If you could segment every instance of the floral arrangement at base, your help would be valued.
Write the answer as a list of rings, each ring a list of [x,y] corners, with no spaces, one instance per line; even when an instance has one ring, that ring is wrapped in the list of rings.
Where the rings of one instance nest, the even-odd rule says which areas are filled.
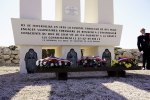
[[[36,65],[39,67],[48,67],[46,68],[53,67],[69,67],[71,64],[72,63],[68,60],[60,58],[49,56],[51,57],[43,58],[45,59],[40,59],[36,61]]]
[[[99,56],[95,56],[91,57],[82,57],[79,61],[78,59],[78,64],[79,66],[88,67],[101,67],[106,65],[106,61],[101,59]]]
[[[112,60],[112,67],[114,67],[121,66],[127,68],[131,68],[133,66],[137,66],[137,61],[135,59],[131,58],[120,58],[117,60]]]

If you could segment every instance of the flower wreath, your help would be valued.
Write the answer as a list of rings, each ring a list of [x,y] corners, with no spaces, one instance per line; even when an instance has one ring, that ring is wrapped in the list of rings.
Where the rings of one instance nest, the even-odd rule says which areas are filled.
[[[40,59],[36,61],[36,65],[40,67],[66,67],[71,65],[71,62],[68,60],[60,58],[49,56],[51,57],[43,58],[45,59]]]

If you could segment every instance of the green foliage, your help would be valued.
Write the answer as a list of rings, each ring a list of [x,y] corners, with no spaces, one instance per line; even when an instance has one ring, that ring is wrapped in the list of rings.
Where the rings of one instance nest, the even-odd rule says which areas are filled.
[[[115,55],[119,49],[123,49],[120,47],[115,47],[114,50]]]

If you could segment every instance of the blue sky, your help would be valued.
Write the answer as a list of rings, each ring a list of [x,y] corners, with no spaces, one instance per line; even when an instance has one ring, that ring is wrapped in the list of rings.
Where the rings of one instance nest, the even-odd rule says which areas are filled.
[[[150,0],[114,0],[114,23],[123,25],[123,28],[121,40],[120,47],[125,48],[137,48],[137,36],[141,34],[140,33],[139,30],[144,27],[145,29],[146,27],[146,32],[150,32],[150,21],[149,23],[150,17],[150,12],[149,14],[150,6]],[[11,18],[19,18],[19,0],[0,0],[0,14],[1,12],[0,21],[0,46],[5,46],[14,45],[13,34],[11,24]],[[42,16],[44,20],[53,20],[54,18],[54,5],[51,3],[55,1],[53,0],[42,0],[43,2],[43,14]],[[53,14],[47,13],[49,12],[53,12]]]

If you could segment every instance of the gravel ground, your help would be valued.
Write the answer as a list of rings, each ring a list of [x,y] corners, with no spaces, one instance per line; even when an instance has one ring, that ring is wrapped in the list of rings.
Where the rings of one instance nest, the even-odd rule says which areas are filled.
[[[73,73],[69,73],[69,77],[71,77],[66,81],[59,81],[55,79],[55,74],[53,73],[46,73],[40,74],[42,73],[30,74],[19,74],[19,67],[6,67],[2,66],[4,67],[0,67],[0,100],[150,100],[150,71],[146,70],[131,71],[127,71],[127,77],[123,78],[119,77],[107,77],[107,76],[106,72],[91,72]]]

